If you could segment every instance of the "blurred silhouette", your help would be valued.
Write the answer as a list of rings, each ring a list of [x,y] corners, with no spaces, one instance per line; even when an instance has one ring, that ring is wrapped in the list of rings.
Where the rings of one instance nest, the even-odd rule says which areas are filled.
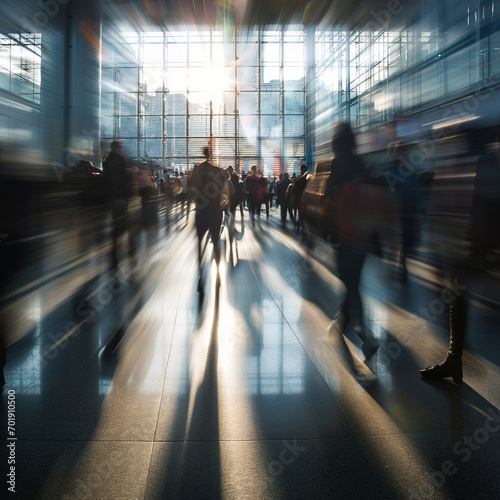
[[[127,230],[128,222],[127,215],[129,199],[132,194],[132,182],[130,174],[128,170],[128,162],[124,155],[124,145],[122,141],[113,141],[111,144],[111,151],[103,165],[103,175],[104,187],[107,199],[108,207],[112,215],[112,246],[111,263],[114,270],[118,269],[118,260],[119,250],[118,245],[120,236]],[[133,242],[129,240],[129,255],[135,251]]]
[[[293,183],[293,186],[291,192],[290,207],[293,211],[296,222],[298,232],[304,231],[303,222],[304,214],[301,210],[302,197],[304,193],[306,186],[308,178],[308,172],[307,165],[303,164],[300,167],[300,174]]]
[[[404,178],[400,174],[403,169],[403,163],[408,153],[408,146],[401,142],[389,145],[388,152],[393,159],[389,162],[385,176],[392,191],[396,209],[399,216],[399,232],[401,236],[401,242],[399,252],[399,258],[400,272],[398,277],[401,282],[407,283],[407,256],[415,247],[418,241],[419,235],[419,226],[418,213],[420,204],[418,198],[419,192],[418,187],[418,179],[415,170],[410,172],[406,172]]]
[[[428,379],[452,378],[455,383],[461,383],[463,377],[462,358],[467,321],[468,298],[466,294],[472,275],[477,273],[482,253],[486,243],[484,238],[488,238],[484,231],[487,215],[484,210],[483,198],[485,190],[496,200],[500,200],[500,176],[496,171],[498,164],[494,162],[498,155],[487,156],[485,147],[486,133],[481,130],[467,130],[461,134],[453,133],[445,143],[452,154],[436,163],[430,205],[430,210],[433,215],[433,247],[437,250],[435,261],[444,289],[440,296],[449,304],[449,340],[448,351],[443,361],[419,371],[422,377]],[[471,190],[470,178],[475,179]]]
[[[240,207],[241,221],[243,225],[244,214],[243,205],[244,198],[243,185],[238,176],[234,171],[233,166],[228,166],[227,170],[229,177],[230,182],[231,182],[234,188],[235,192],[231,197],[230,202],[230,210],[233,215],[235,215],[236,209],[238,206]]]
[[[355,154],[355,137],[348,123],[339,123],[333,128],[332,145],[334,157],[331,163],[331,170],[324,193],[329,202],[329,214],[333,237],[337,245],[337,266],[338,274],[345,286],[346,292],[344,299],[339,306],[337,315],[328,328],[329,334],[343,335],[350,324],[363,342],[362,349],[367,361],[373,356],[379,346],[365,325],[363,314],[363,307],[359,289],[361,273],[372,236],[377,228],[378,219],[377,212],[383,204],[378,194],[379,190],[365,181],[365,171],[360,157]]]
[[[246,179],[245,182],[244,190],[247,197],[247,202],[252,226],[255,226],[255,217],[258,216],[260,220],[261,205],[267,200],[267,183],[257,172],[257,168],[255,165],[250,168],[250,173]]]
[[[285,174],[280,174],[280,179],[277,183],[276,192],[276,207],[281,206],[281,221],[283,225],[285,225],[288,208],[288,204],[287,202],[286,195],[288,188],[291,184],[291,181],[287,172],[283,173]]]
[[[203,238],[208,233],[213,244],[217,269],[217,286],[220,286],[219,262],[220,264],[220,252],[219,243],[224,205],[228,203],[227,188],[228,179],[226,173],[209,162],[210,154],[209,149],[205,148],[203,152],[206,160],[200,164],[194,166],[190,180],[190,188],[193,193],[193,197],[196,207],[195,224],[198,242],[198,262],[199,272],[198,291],[201,297],[204,293],[204,280],[202,268],[203,256]]]

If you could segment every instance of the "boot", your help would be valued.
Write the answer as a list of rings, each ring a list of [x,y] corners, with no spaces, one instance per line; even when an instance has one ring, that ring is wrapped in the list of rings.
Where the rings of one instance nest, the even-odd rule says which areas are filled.
[[[450,377],[458,384],[462,382],[463,375],[462,364],[462,356],[465,332],[466,320],[466,302],[464,296],[458,296],[450,306],[449,312],[450,324],[450,334],[449,349],[445,360],[437,365],[426,368],[420,371],[421,377],[431,379],[440,379]]]
[[[458,358],[448,353],[446,359],[442,362],[436,365],[420,370],[420,373],[423,378],[432,379],[441,379],[451,377],[456,384],[461,384],[463,375],[461,359]]]

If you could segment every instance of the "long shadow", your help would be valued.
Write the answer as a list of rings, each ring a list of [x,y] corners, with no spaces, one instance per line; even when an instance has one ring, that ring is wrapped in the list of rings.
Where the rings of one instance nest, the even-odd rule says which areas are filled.
[[[16,405],[15,431],[17,436],[16,447],[16,494],[21,498],[34,498],[43,494],[44,488],[55,470],[69,472],[77,465],[96,429],[100,418],[102,405],[107,395],[107,381],[112,380],[116,362],[103,368],[99,358],[99,352],[110,331],[104,324],[114,325],[121,316],[121,311],[134,292],[127,282],[116,282],[112,276],[102,281],[102,276],[87,283],[52,313],[42,320],[40,325],[13,346],[6,369],[7,384],[1,403],[3,429],[7,429],[6,418],[7,391],[15,391]],[[65,483],[66,493],[75,494],[78,485]],[[2,458],[2,468],[7,467],[7,457]],[[91,490],[96,485],[86,485]],[[99,294],[105,291],[107,298]]]
[[[421,380],[414,357],[399,342],[397,338],[384,330],[385,343],[374,359],[375,371],[379,376],[379,381],[369,386],[366,391],[380,406],[404,433],[416,433],[413,441],[428,460],[430,474],[440,470],[445,460],[452,460],[459,467],[463,458],[468,458],[464,441],[464,432],[472,436],[476,430],[484,428],[486,419],[500,421],[500,416],[497,407],[465,383],[460,387],[446,380],[430,384]],[[332,317],[338,298],[335,293],[322,277],[308,264],[307,259],[295,254],[292,259],[297,268],[308,269],[307,278],[300,281],[296,289],[305,301],[310,301],[319,307],[327,316]],[[468,473],[462,466],[462,474],[451,475],[443,484],[443,490],[452,495],[467,491],[471,496],[474,491],[483,491],[482,474]],[[272,251],[282,257],[275,260],[279,272],[284,273],[287,269],[291,260],[290,250],[275,238],[270,246],[264,237],[262,243],[267,251]],[[500,455],[492,443],[492,448],[484,454],[496,464],[500,459]],[[442,448],[435,449],[433,433],[441,434],[440,442]],[[350,409],[350,401],[345,401],[343,406],[347,413],[356,412],[355,408]],[[366,416],[353,413],[350,419],[362,421]],[[467,486],[463,484],[463,473],[467,474]],[[471,451],[479,443],[475,443],[469,447]],[[376,292],[369,289],[369,293],[376,296]],[[486,440],[481,433],[479,439]],[[426,437],[424,433],[430,433],[430,437]]]
[[[194,388],[189,380],[183,399],[183,404],[178,408],[174,417],[173,427],[177,436],[184,436],[182,440],[167,443],[164,453],[158,452],[158,462],[154,465],[159,469],[152,472],[161,478],[153,484],[149,481],[146,498],[187,498],[222,498],[219,420],[217,372],[218,358],[218,331],[220,300],[220,288],[216,286],[213,318],[210,330],[210,339],[206,359],[198,359],[194,362],[206,363],[200,383]],[[191,373],[193,367],[188,367],[187,372]]]
[[[269,317],[262,317],[262,325],[254,323],[252,312],[259,308],[264,313],[264,291],[245,295],[245,288],[250,281],[260,284],[265,282],[261,262],[254,260],[240,262],[239,266],[232,275],[232,281],[229,285],[229,301],[247,320],[246,328],[250,337],[243,354],[243,362],[249,362],[246,358],[255,359],[255,369],[246,380],[249,403],[252,413],[252,424],[259,443],[259,449],[263,462],[253,465],[254,471],[259,471],[255,486],[256,495],[271,498],[363,498],[363,488],[370,492],[370,498],[391,498],[390,490],[378,474],[368,454],[359,442],[351,439],[352,430],[342,413],[334,397],[317,370],[293,335],[287,336],[284,331],[291,332],[285,319],[265,324]],[[288,257],[283,248],[284,253],[276,252],[273,258],[265,260],[278,265],[283,274],[287,269]],[[271,343],[264,343],[262,338],[265,327],[271,327],[267,333],[273,330],[276,335]],[[272,247],[267,245],[264,236],[256,229],[255,237],[266,253]],[[364,482],[359,482],[359,476],[361,469],[367,477]],[[281,315],[276,304],[277,316]]]

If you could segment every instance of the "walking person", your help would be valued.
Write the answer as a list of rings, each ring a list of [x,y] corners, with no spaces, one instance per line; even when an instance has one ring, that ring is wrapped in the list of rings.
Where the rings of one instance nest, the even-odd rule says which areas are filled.
[[[445,175],[435,177],[433,188],[434,192],[432,206],[435,248],[437,254],[435,263],[444,288],[441,297],[445,296],[449,307],[449,336],[448,349],[445,357],[440,363],[420,370],[420,375],[426,379],[437,379],[450,378],[459,385],[463,377],[462,357],[467,324],[468,290],[476,275],[481,272],[483,255],[481,250],[490,236],[478,230],[486,221],[486,214],[479,207],[483,205],[485,196],[492,202],[500,200],[500,157],[498,153],[486,155],[485,138],[481,130],[468,130],[463,137],[463,142],[469,145],[466,153],[455,158],[456,162],[448,162]],[[457,196],[456,190],[451,190],[446,184],[453,175],[462,177],[465,169],[471,167],[475,174],[474,190],[466,190],[467,196]],[[498,229],[498,211],[495,215],[494,229]]]
[[[247,203],[251,221],[252,227],[255,227],[255,217],[258,216],[260,221],[260,211],[263,200],[261,191],[262,189],[261,179],[257,172],[257,168],[255,165],[251,167],[250,172],[245,181],[244,191],[247,198]]]
[[[277,183],[276,192],[276,206],[281,206],[281,221],[283,226],[285,226],[288,207],[286,196],[287,189],[291,183],[288,172],[283,173],[285,174],[280,174],[280,179]]]
[[[195,220],[195,224],[198,243],[198,264],[199,270],[198,291],[201,297],[204,293],[204,279],[202,266],[203,260],[203,238],[208,232],[214,248],[215,259],[217,267],[217,278],[216,285],[220,286],[219,262],[220,264],[220,250],[219,243],[223,214],[222,205],[224,201],[229,199],[226,192],[228,179],[226,173],[209,162],[210,156],[209,148],[205,148],[203,152],[206,160],[200,164],[194,166],[190,179],[190,188],[192,191],[196,209]]]
[[[113,270],[117,270],[118,266],[118,241],[121,235],[127,230],[128,222],[127,217],[128,203],[132,193],[132,183],[130,174],[128,170],[128,163],[124,155],[124,145],[122,141],[113,141],[111,144],[111,151],[103,165],[103,181],[107,199],[108,206],[112,215],[112,244],[111,263]],[[133,242],[129,240],[129,255],[135,251]]]
[[[370,202],[373,198],[370,187],[362,181],[365,174],[361,158],[355,154],[355,137],[348,123],[339,123],[333,128],[332,147],[334,155],[331,165],[331,172],[328,179],[325,193],[330,201],[330,213],[334,240],[337,245],[337,266],[338,274],[346,289],[344,300],[339,305],[337,315],[328,328],[329,334],[343,335],[350,325],[362,340],[362,351],[368,361],[380,347],[364,323],[362,298],[359,289],[362,271],[369,245],[370,229],[365,223],[371,209]]]

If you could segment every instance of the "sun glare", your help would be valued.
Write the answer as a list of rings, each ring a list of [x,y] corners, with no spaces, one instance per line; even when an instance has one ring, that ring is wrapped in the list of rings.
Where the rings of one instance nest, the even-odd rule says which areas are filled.
[[[208,104],[211,100],[214,106],[223,104],[223,92],[228,89],[229,80],[228,73],[232,69],[217,64],[213,64],[205,67],[195,68],[190,68],[190,73],[188,79],[188,86],[190,93],[190,101]]]

